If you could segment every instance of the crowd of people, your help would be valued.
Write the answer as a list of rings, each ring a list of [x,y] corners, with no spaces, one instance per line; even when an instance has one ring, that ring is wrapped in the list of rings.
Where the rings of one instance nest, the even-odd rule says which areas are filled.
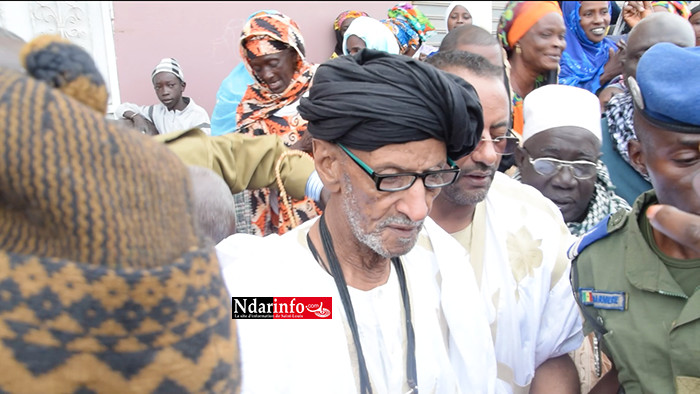
[[[509,1],[493,33],[481,2],[452,2],[445,11],[447,33],[437,48],[428,43],[436,29],[416,4],[399,3],[378,20],[360,9],[341,11],[332,26],[337,41],[327,60],[317,65],[308,60],[303,34],[291,15],[268,9],[250,14],[240,32],[240,62],[221,85],[212,117],[186,94],[183,65],[166,53],[150,72],[157,104],[122,103],[111,120],[107,115],[107,85],[86,50],[60,36],[42,35],[27,41],[0,29],[0,158],[0,392],[433,393],[699,393],[700,385],[700,112],[693,109],[700,97],[700,7],[687,2]],[[320,319],[232,318],[236,300],[281,297],[324,297],[330,301]]]

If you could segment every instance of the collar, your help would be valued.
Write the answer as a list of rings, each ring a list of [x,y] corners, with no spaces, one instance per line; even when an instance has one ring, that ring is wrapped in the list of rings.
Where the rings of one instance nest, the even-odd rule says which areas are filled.
[[[628,217],[630,221],[627,226],[631,231],[631,237],[626,239],[628,250],[637,252],[625,254],[625,269],[626,277],[632,285],[642,290],[659,293],[666,293],[682,295],[684,292],[673,278],[664,264],[648,244],[642,234],[639,224],[639,220],[646,220],[645,212],[647,207],[658,202],[655,192],[651,190],[642,194],[635,200],[632,211]]]

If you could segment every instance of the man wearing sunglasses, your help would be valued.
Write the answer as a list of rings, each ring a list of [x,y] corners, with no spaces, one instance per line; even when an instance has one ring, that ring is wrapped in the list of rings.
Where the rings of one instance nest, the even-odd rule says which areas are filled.
[[[566,353],[579,347],[583,338],[581,322],[568,279],[569,262],[564,253],[570,242],[570,235],[556,207],[536,190],[497,171],[501,157],[514,154],[518,141],[510,130],[509,97],[502,80],[502,69],[491,64],[482,56],[466,52],[438,52],[426,61],[432,65],[463,78],[474,86],[480,98],[484,114],[484,125],[479,143],[472,153],[458,160],[460,175],[455,183],[445,187],[436,199],[430,216],[462,245],[469,255],[460,263],[474,270],[492,329],[498,367],[498,392],[511,393],[529,392],[578,393],[579,385],[575,365]]]
[[[236,233],[216,246],[228,289],[234,297],[270,296],[283,297],[327,297],[323,306],[332,317],[324,320],[262,319],[237,319],[241,353],[243,392],[286,393],[368,393],[493,392],[496,384],[496,363],[489,327],[473,274],[454,274],[463,270],[464,250],[427,216],[439,191],[456,180],[459,171],[454,162],[471,152],[478,143],[483,121],[481,107],[474,88],[463,80],[408,57],[365,49],[354,55],[340,57],[319,65],[308,98],[302,98],[298,109],[313,138],[313,156],[317,172],[330,196],[323,214],[280,236],[257,237]]]

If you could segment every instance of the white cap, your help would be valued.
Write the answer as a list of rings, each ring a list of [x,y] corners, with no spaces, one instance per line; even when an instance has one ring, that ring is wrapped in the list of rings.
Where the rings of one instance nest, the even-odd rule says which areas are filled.
[[[545,85],[530,92],[525,98],[523,104],[523,120],[524,124],[522,138],[523,143],[535,134],[556,127],[575,126],[588,130],[596,136],[602,142],[601,120],[600,101],[596,95],[584,89],[566,85]]]
[[[161,72],[166,72],[174,74],[177,77],[183,82],[185,82],[183,73],[181,68],[178,62],[173,58],[163,58],[160,62],[154,69],[152,72],[152,80],[155,76],[155,75]]]

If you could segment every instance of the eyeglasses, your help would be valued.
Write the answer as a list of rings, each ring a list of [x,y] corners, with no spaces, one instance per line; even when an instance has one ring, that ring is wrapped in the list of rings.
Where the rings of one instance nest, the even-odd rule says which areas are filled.
[[[530,156],[528,159],[534,170],[539,174],[545,176],[554,176],[564,167],[570,168],[574,177],[581,180],[588,179],[597,175],[597,165],[592,162],[584,160],[571,161],[567,161],[544,157],[533,160]]]
[[[496,137],[491,139],[487,139],[482,137],[480,141],[475,150],[483,143],[487,141],[492,142],[494,149],[497,154],[504,155],[510,155],[514,153],[516,148],[519,143],[519,139],[515,135],[512,130],[508,130],[505,135]]]
[[[345,147],[341,144],[337,144],[350,158],[374,180],[377,190],[388,192],[394,192],[408,189],[415,183],[416,179],[421,178],[426,189],[437,189],[454,183],[460,171],[459,167],[448,157],[446,162],[452,167],[447,169],[428,171],[421,173],[407,172],[409,173],[385,174],[378,174]]]

